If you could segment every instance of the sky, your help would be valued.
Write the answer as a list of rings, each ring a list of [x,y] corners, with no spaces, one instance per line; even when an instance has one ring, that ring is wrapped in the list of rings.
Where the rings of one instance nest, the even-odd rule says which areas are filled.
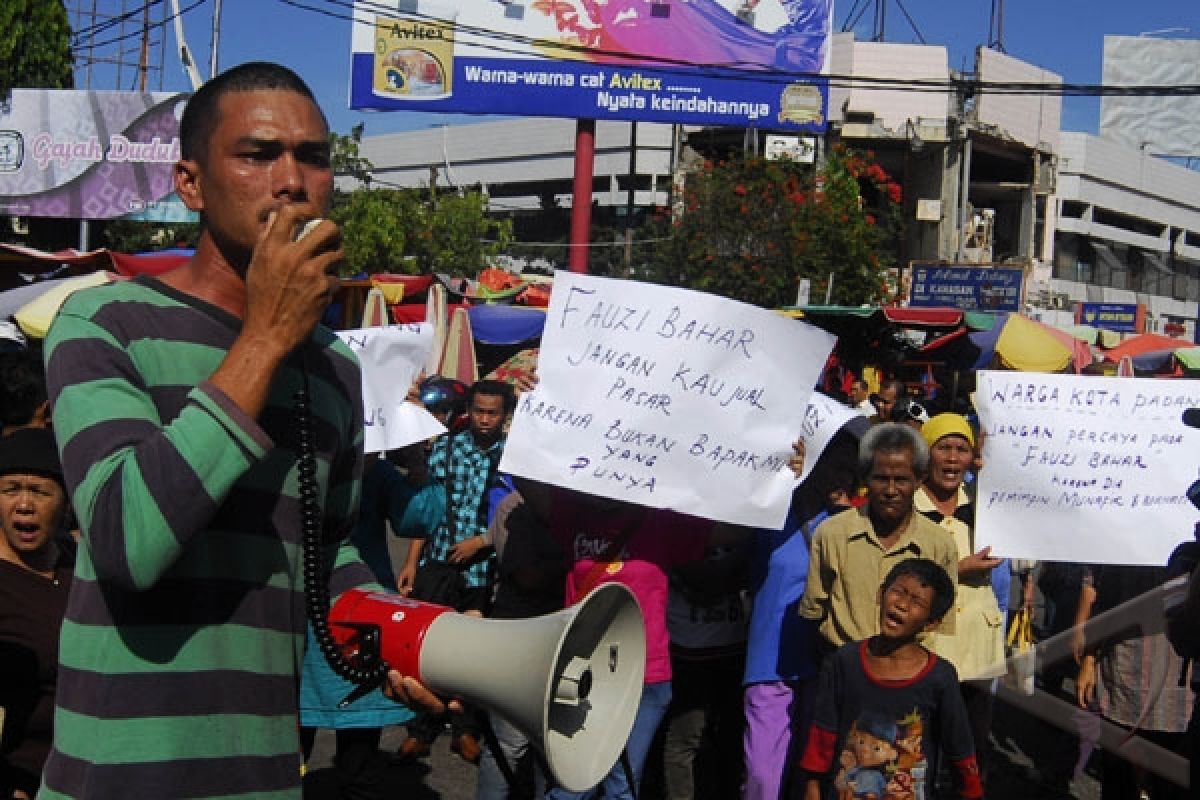
[[[485,120],[489,117],[411,112],[359,112],[347,108],[351,24],[348,0],[226,0],[222,5],[217,64],[222,68],[252,60],[276,61],[292,67],[310,84],[336,132],[347,133],[357,122],[364,122],[366,135]],[[1200,0],[1006,0],[1003,44],[1006,53],[1061,75],[1067,83],[1099,84],[1101,80],[1103,37],[1107,34],[1130,35],[1166,31],[1168,36],[1200,39]],[[951,69],[969,70],[973,67],[975,48],[988,42],[992,0],[886,0],[886,40],[897,42],[919,42],[908,15],[926,43],[947,46]],[[213,0],[181,0],[185,36],[204,77],[209,77]],[[1101,102],[1099,98],[1064,98],[1063,128],[1096,133]],[[161,89],[168,91],[189,91],[190,85],[173,51],[174,33],[169,30]],[[859,39],[870,39],[875,16],[875,2],[859,1],[866,9],[854,31]],[[131,72],[126,71],[126,86],[117,86],[114,73],[93,73],[92,89],[134,88]],[[834,0],[834,30],[841,30],[856,4],[851,0]],[[121,8],[118,0],[108,0],[107,6]],[[149,89],[161,88],[153,78]]]

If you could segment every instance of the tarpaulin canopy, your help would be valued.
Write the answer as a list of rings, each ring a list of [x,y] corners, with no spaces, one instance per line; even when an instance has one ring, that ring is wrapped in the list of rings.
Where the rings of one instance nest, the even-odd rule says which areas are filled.
[[[193,255],[191,250],[173,250],[142,254],[125,254],[103,249],[84,252],[71,249],[50,252],[8,243],[0,243],[0,264],[16,267],[11,274],[5,274],[0,270],[0,288],[10,288],[28,283],[19,275],[20,271],[43,274],[57,271],[64,268],[71,274],[82,274],[98,271],[111,271],[127,277],[143,274],[158,275],[186,262]]]
[[[809,305],[783,308],[782,312],[791,316],[810,319],[843,317],[851,319],[869,320],[875,318],[876,323],[886,321],[904,327],[935,329],[940,328],[954,328],[962,325],[979,330],[989,330],[994,324],[992,313],[965,311],[954,308],[915,308],[888,306],[880,307],[864,306]]]

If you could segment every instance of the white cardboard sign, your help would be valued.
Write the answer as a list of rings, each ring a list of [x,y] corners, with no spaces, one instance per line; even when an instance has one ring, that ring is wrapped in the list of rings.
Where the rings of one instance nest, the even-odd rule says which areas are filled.
[[[801,480],[807,480],[820,456],[836,433],[847,423],[856,418],[861,416],[861,412],[845,405],[824,394],[814,391],[810,395],[806,411],[801,426],[800,433],[805,443],[805,460]]]
[[[364,450],[369,453],[395,449],[444,433],[447,429],[419,405],[405,402],[409,387],[424,366],[433,344],[433,326],[425,324],[414,324],[340,331],[336,333],[357,356],[361,365],[364,412]]]
[[[539,357],[539,385],[520,397],[500,469],[540,481],[603,496],[737,524],[776,528],[784,522],[795,479],[787,466],[793,442],[800,433],[806,404],[835,340],[833,336],[807,324],[750,305],[690,290],[557,272]]]
[[[977,500],[976,547],[990,545],[997,556],[1076,562],[1162,566],[1177,543],[1191,537],[1197,512],[1185,495],[1200,466],[1200,433],[1182,424],[1183,411],[1200,405],[1200,384],[1190,381],[980,371],[975,399],[985,437]]]

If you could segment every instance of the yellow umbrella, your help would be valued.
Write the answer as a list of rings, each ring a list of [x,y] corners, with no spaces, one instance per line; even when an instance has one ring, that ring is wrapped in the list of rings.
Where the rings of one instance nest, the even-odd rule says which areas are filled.
[[[1048,328],[1034,321],[1013,313],[1008,318],[996,342],[995,355],[1000,367],[1025,372],[1054,373],[1060,372],[1067,368],[1071,361],[1072,353]]]

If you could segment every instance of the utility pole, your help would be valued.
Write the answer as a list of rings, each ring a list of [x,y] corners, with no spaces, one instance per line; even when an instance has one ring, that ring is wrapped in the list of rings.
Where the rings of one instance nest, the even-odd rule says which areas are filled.
[[[147,82],[149,67],[149,38],[150,34],[149,19],[149,4],[147,3],[143,8],[142,33],[140,54],[139,61],[139,90],[145,92],[147,88]]]
[[[991,5],[991,13],[989,25],[989,34],[988,47],[1002,53],[1006,52],[1004,42],[1004,0],[992,0]]]

